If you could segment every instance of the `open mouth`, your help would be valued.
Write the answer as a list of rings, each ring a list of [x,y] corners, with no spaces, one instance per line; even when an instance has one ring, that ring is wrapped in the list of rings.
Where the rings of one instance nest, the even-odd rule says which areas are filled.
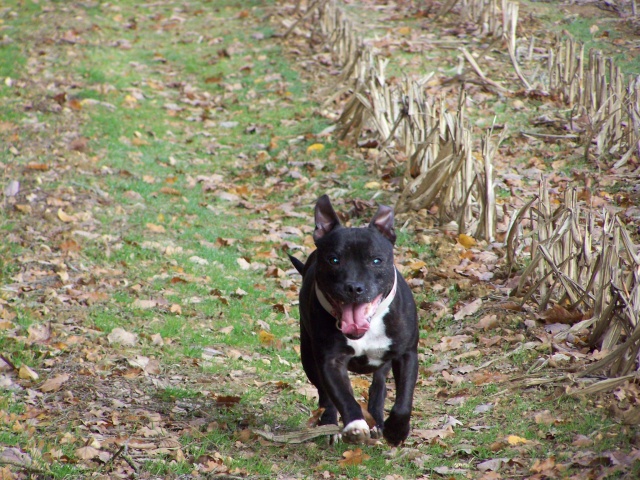
[[[348,303],[332,301],[332,304],[337,314],[336,316],[339,320],[339,328],[345,336],[355,339],[362,337],[369,329],[371,320],[381,302],[382,295],[378,295],[374,300],[368,303]]]

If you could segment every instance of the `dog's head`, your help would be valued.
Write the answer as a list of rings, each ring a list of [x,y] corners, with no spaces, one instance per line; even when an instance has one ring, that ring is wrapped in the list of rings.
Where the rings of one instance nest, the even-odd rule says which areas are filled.
[[[331,204],[328,196],[324,195],[317,202],[315,209],[315,230],[313,236],[317,248],[316,257],[316,286],[329,302],[333,310],[332,314],[338,319],[341,331],[349,338],[358,339],[367,332],[371,319],[380,303],[394,287],[396,279],[396,272],[393,259],[393,245],[397,237],[393,226],[394,217],[392,208],[381,205],[367,227],[359,228],[347,228],[342,226]]]

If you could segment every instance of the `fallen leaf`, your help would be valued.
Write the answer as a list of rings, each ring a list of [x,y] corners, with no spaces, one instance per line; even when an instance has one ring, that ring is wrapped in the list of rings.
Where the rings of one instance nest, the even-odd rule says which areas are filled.
[[[358,465],[362,464],[366,460],[372,458],[363,452],[361,448],[358,448],[354,450],[348,450],[342,453],[343,459],[338,462],[339,465],[343,467],[350,466]]]
[[[259,334],[258,332],[258,337],[259,341],[262,345],[269,346],[273,346],[273,345],[275,341],[275,335],[270,333],[263,330],[260,330]]]
[[[483,317],[477,322],[476,327],[481,328],[484,330],[488,330],[498,327],[498,322],[497,315],[493,314],[491,315],[487,315]]]
[[[76,449],[75,453],[78,458],[82,460],[90,460],[98,456],[101,451],[91,446],[84,446]]]
[[[556,419],[556,417],[548,410],[544,410],[540,412],[539,412],[534,415],[534,419],[537,424],[551,425],[555,423]]]
[[[28,334],[27,343],[45,343],[49,341],[51,337],[51,331],[50,324],[33,324],[29,326],[27,330]]]
[[[219,406],[229,407],[235,405],[239,403],[241,399],[241,397],[237,396],[217,396],[216,399],[216,404]]]
[[[454,320],[460,320],[468,316],[475,314],[479,310],[482,305],[482,299],[478,298],[469,304],[460,309],[454,316]]]
[[[556,477],[555,472],[556,463],[554,457],[550,457],[544,460],[536,459],[533,465],[531,466],[530,471],[534,473],[539,473],[550,474],[544,476]]]
[[[477,469],[483,472],[488,471],[498,471],[505,462],[509,462],[507,458],[494,458],[477,464]]]
[[[320,152],[324,150],[324,145],[320,143],[314,143],[316,144],[309,145],[307,148],[307,154]]]
[[[539,318],[543,319],[548,324],[558,323],[572,325],[582,320],[584,316],[582,312],[576,310],[574,311],[569,311],[563,307],[556,304],[541,314]]]
[[[229,334],[233,331],[234,327],[232,326],[228,326],[220,329],[219,332],[220,333],[224,335],[228,335]]]
[[[36,381],[39,377],[39,375],[27,365],[23,364],[20,368],[18,374],[19,378],[29,380]]]
[[[165,195],[179,196],[182,194],[180,191],[174,188],[165,186],[160,189],[160,193],[167,194]]]
[[[529,443],[529,441],[525,438],[514,435],[509,435],[507,438],[507,442],[508,444],[513,446],[523,444]]]
[[[432,443],[437,439],[443,439],[454,436],[455,432],[451,426],[447,426],[446,428],[438,429],[415,429],[412,431],[412,435],[417,437],[430,443]]]
[[[590,438],[584,435],[578,434],[574,439],[572,443],[573,446],[580,447],[587,447],[593,445],[594,441]]]
[[[306,425],[307,428],[312,428],[317,426],[319,422],[321,417],[325,411],[327,409],[323,408],[318,408],[312,412],[312,416],[307,420]]]
[[[434,350],[444,352],[461,348],[464,344],[466,342],[472,338],[468,335],[457,335],[453,336],[446,336],[441,338],[441,342],[433,347]]]
[[[8,447],[0,451],[0,464],[5,464],[12,465],[16,467],[28,467],[32,465],[33,461],[29,454],[23,452],[19,449],[14,447]],[[8,479],[19,478],[13,476],[11,474],[7,477]],[[0,476],[1,479],[6,477]],[[1,470],[0,473],[4,473]]]
[[[69,215],[62,210],[62,208],[58,208],[57,215],[60,220],[66,223],[68,223],[76,221],[75,217],[71,215]]]
[[[151,232],[152,233],[165,233],[165,228],[161,225],[159,225],[151,223],[147,223],[146,226],[147,230]]]
[[[110,344],[119,344],[125,346],[133,346],[137,344],[138,338],[137,334],[129,332],[121,328],[117,327],[118,328],[113,329],[111,333],[107,336],[107,338]]]
[[[70,377],[69,374],[61,374],[49,379],[48,379],[39,387],[40,391],[47,393],[59,390],[61,388],[62,384],[68,381]]]
[[[476,245],[477,243],[476,239],[468,235],[464,234],[459,234],[458,239],[458,241],[464,248],[469,249]]]
[[[157,306],[157,301],[153,300],[147,300],[137,299],[130,305],[134,308],[143,309],[149,309],[153,308]]]

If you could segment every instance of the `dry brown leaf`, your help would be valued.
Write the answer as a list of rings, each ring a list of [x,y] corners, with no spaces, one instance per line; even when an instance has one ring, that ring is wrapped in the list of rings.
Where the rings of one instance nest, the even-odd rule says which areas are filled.
[[[544,320],[546,324],[558,323],[572,325],[582,320],[583,320],[583,314],[577,310],[572,312],[559,305],[556,304],[541,314],[540,318]]]
[[[51,337],[51,331],[50,324],[33,324],[29,326],[27,330],[28,334],[27,343],[45,343],[49,341]]]
[[[434,346],[433,348],[434,350],[444,352],[461,348],[466,342],[471,340],[471,337],[468,335],[456,335],[454,336],[446,336],[441,338],[441,343]]]
[[[307,420],[306,425],[307,428],[312,428],[317,426],[319,422],[321,417],[325,411],[327,409],[323,408],[318,408],[312,412],[312,416]]]
[[[40,391],[41,391],[46,393],[56,391],[60,389],[63,383],[67,382],[70,378],[69,374],[61,374],[47,380],[39,387]]]
[[[486,315],[479,320],[476,325],[479,328],[481,328],[486,331],[498,327],[498,320],[497,315],[493,314],[491,315]]]
[[[482,299],[478,298],[469,304],[466,305],[457,312],[454,316],[454,320],[461,320],[466,317],[475,314],[479,310],[482,305]]]
[[[147,230],[152,233],[165,233],[166,229],[161,225],[159,225],[151,223],[147,223],[146,226]]]
[[[550,457],[544,460],[536,459],[534,463],[530,469],[531,472],[536,473],[547,473],[553,477],[557,476],[553,474],[556,466],[555,457]]]
[[[157,306],[157,301],[153,300],[149,300],[137,299],[130,305],[134,308],[143,309],[149,309],[153,308]]]
[[[454,436],[455,432],[451,426],[447,426],[446,428],[438,429],[414,429],[411,434],[432,444],[436,439],[443,439]]]
[[[574,439],[572,443],[573,446],[580,447],[586,447],[590,446],[594,443],[592,439],[584,435],[578,434]]]
[[[160,189],[160,193],[167,194],[165,195],[179,196],[182,194],[180,191],[174,188],[165,186]]]
[[[544,410],[534,415],[534,419],[537,424],[541,424],[550,425],[554,424],[556,421],[556,417],[548,410]]]
[[[110,344],[119,344],[125,346],[133,346],[137,344],[138,338],[137,334],[129,332],[119,327],[115,328],[107,337]]]
[[[361,448],[358,448],[354,450],[348,450],[343,453],[343,459],[338,462],[339,465],[343,467],[350,466],[358,465],[362,464],[366,460],[372,458],[363,452]]]
[[[241,397],[237,396],[217,396],[216,399],[216,404],[219,406],[229,407],[235,405],[239,403],[241,399]]]
[[[75,453],[78,458],[82,460],[90,460],[97,457],[101,451],[91,446],[84,446],[76,449]]]

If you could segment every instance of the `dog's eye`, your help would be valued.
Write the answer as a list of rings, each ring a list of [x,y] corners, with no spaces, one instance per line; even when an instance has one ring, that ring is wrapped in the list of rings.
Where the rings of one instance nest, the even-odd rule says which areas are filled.
[[[372,263],[375,265],[380,265],[382,262],[383,261],[379,258],[374,258]]]
[[[336,256],[330,256],[328,260],[330,264],[334,265],[338,265],[340,262],[338,257]]]

